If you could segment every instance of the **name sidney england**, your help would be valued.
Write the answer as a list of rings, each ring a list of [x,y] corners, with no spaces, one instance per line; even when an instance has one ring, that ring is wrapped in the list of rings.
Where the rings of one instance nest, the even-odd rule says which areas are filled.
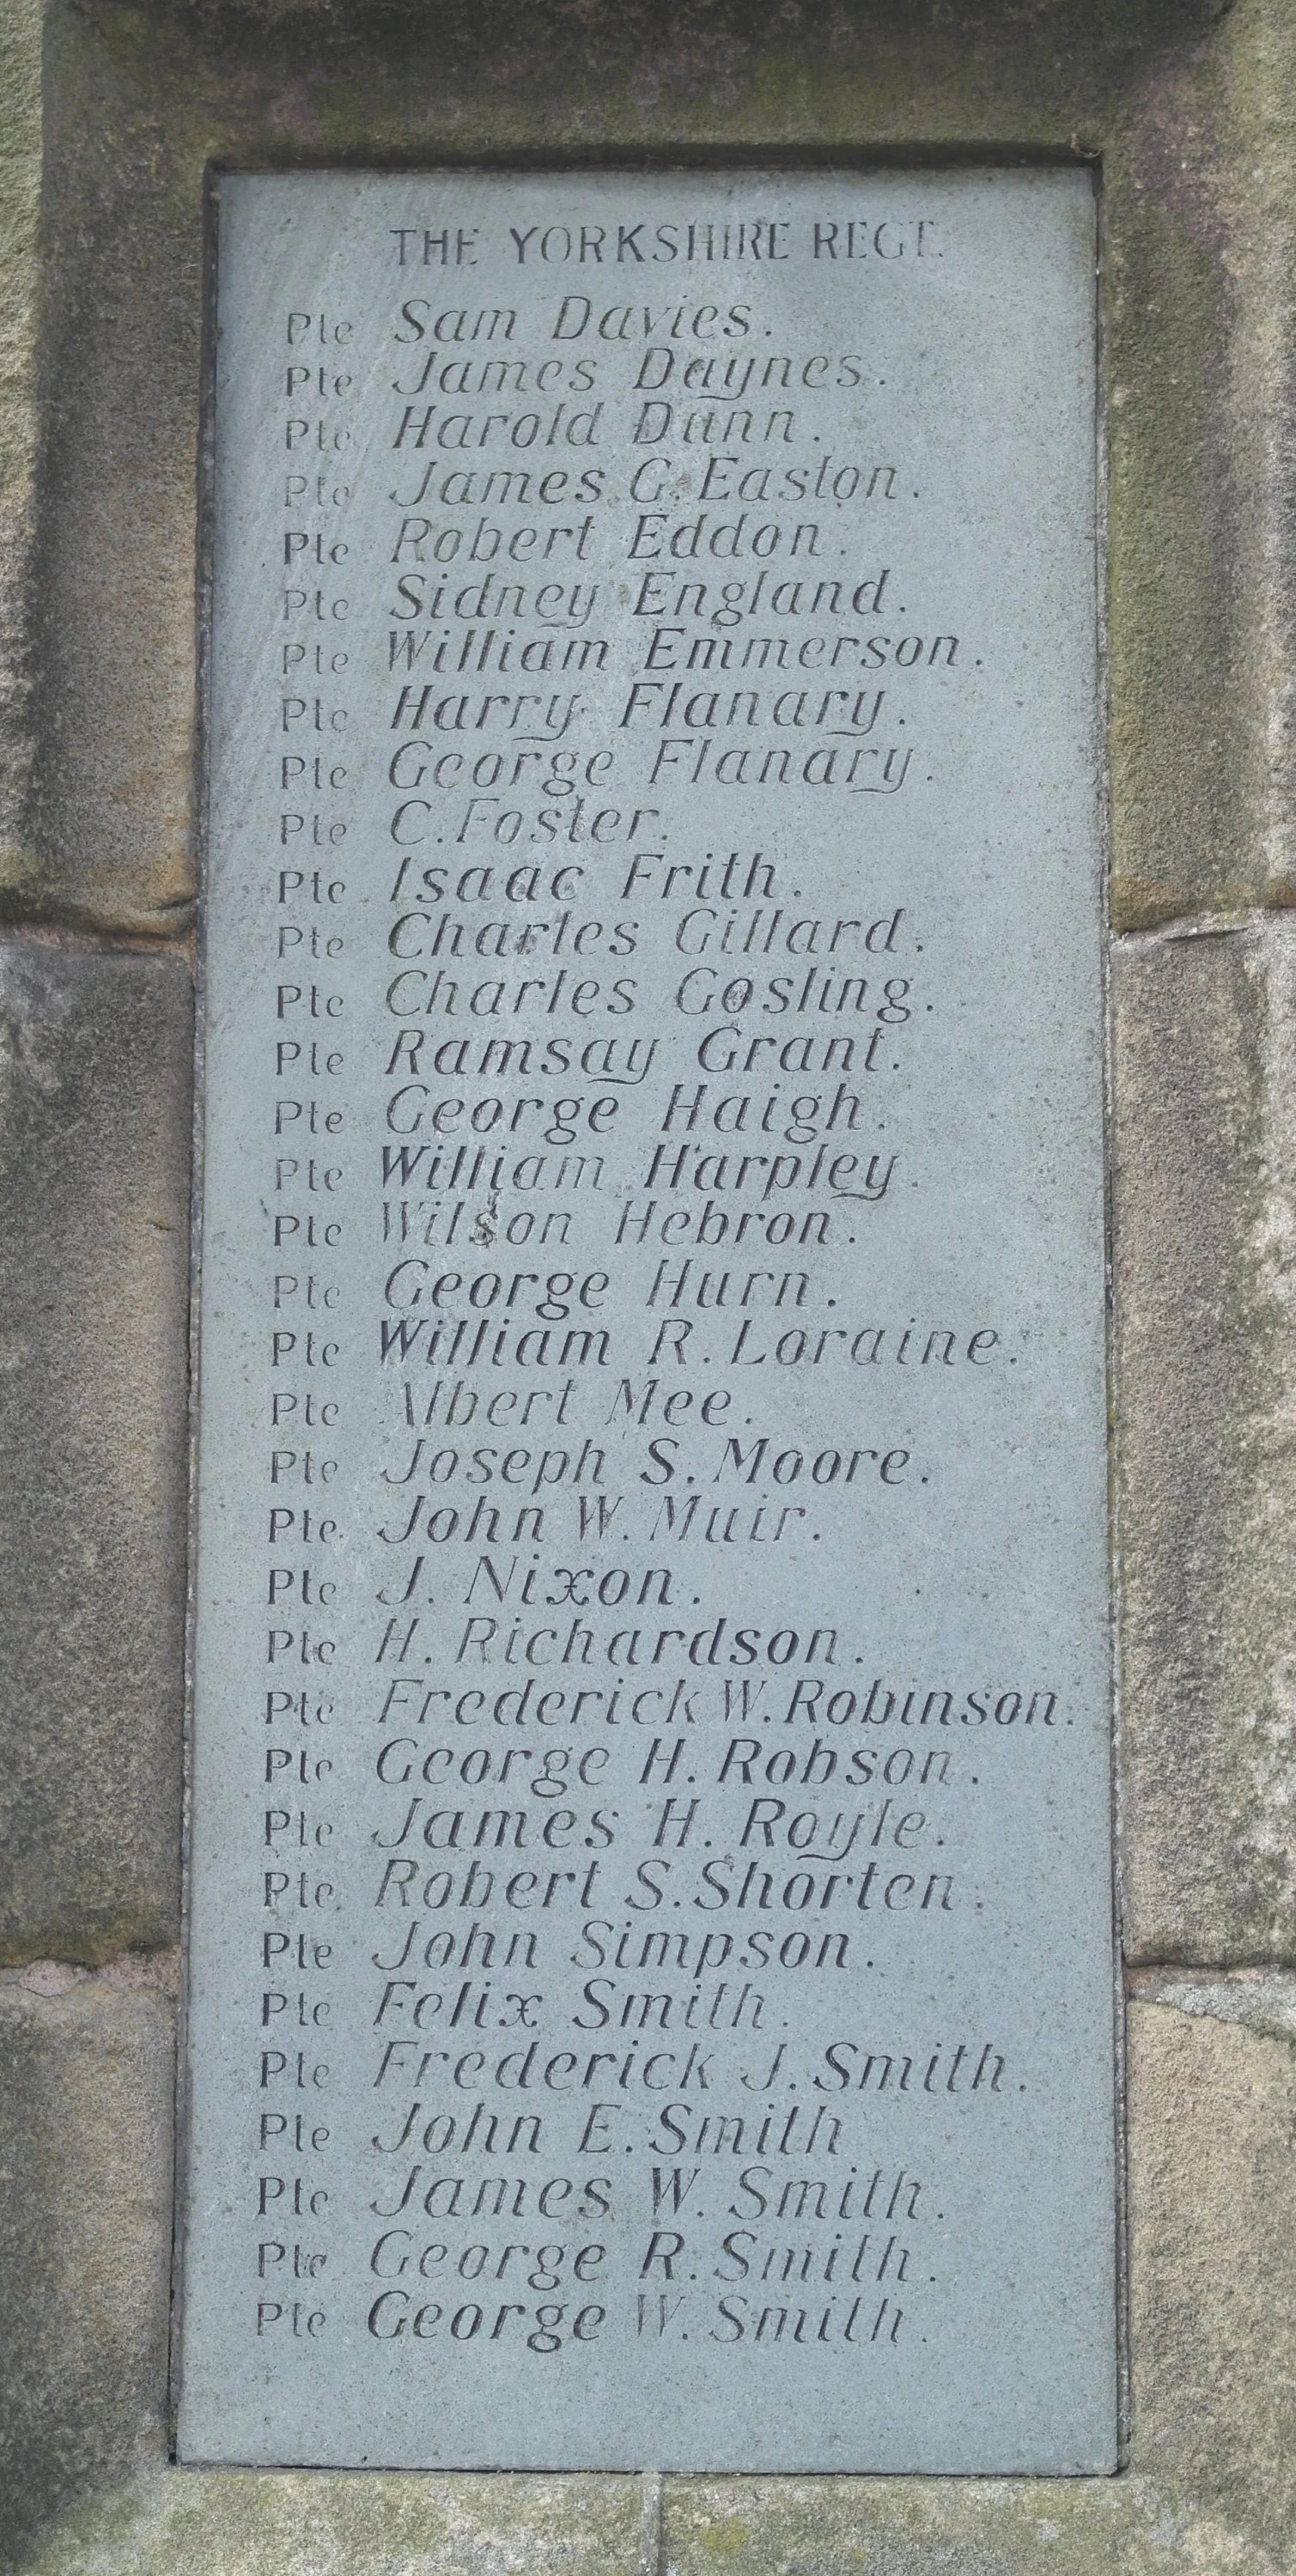
[[[1115,2465],[1115,2343],[1092,192],[1078,171],[603,173],[226,178],[218,188],[186,2226],[179,2447],[183,2459],[427,2466],[1086,2471]]]

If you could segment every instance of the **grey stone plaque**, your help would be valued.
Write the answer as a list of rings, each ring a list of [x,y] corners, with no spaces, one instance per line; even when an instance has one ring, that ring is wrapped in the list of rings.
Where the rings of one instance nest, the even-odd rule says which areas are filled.
[[[862,2471],[1096,2471],[1114,2465],[1116,2364],[1095,547],[1094,201],[1080,172],[695,172],[237,177],[219,185],[187,2144],[180,2455],[191,2462]]]

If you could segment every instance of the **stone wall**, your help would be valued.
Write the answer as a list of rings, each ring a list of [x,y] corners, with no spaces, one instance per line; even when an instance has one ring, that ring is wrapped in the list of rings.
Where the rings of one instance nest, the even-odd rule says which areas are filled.
[[[0,2565],[28,2576],[1277,2576],[1296,2567],[1296,898],[1291,578],[1293,297],[1296,296],[1296,21],[1287,0],[9,0],[0,18],[0,1403],[3,1407],[4,1686],[0,1696]],[[171,2172],[182,1805],[192,914],[195,881],[195,551],[205,167],[745,154],[1084,158],[1102,162],[1102,312],[1109,503],[1109,741],[1113,952],[1114,1496],[1120,1674],[1120,1879],[1128,1972],[1128,2466],[1111,2481],[530,2478],[178,2471],[167,2464]]]

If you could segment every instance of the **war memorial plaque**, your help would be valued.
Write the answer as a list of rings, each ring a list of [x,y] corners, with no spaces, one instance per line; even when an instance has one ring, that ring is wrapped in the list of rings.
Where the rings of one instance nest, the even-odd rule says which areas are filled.
[[[192,2462],[845,2471],[1098,2471],[1114,2465],[1116,2356],[1095,481],[1094,206],[1084,173],[687,171],[225,178],[218,186],[196,1589],[180,2457]]]

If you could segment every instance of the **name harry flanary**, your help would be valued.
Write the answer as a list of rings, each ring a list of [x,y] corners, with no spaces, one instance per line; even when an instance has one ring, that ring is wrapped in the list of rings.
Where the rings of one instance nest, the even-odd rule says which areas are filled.
[[[219,183],[188,2095],[181,2456],[189,2460],[992,2471],[1112,2465],[1115,2367],[1091,191],[1081,172],[613,174],[236,178]]]

